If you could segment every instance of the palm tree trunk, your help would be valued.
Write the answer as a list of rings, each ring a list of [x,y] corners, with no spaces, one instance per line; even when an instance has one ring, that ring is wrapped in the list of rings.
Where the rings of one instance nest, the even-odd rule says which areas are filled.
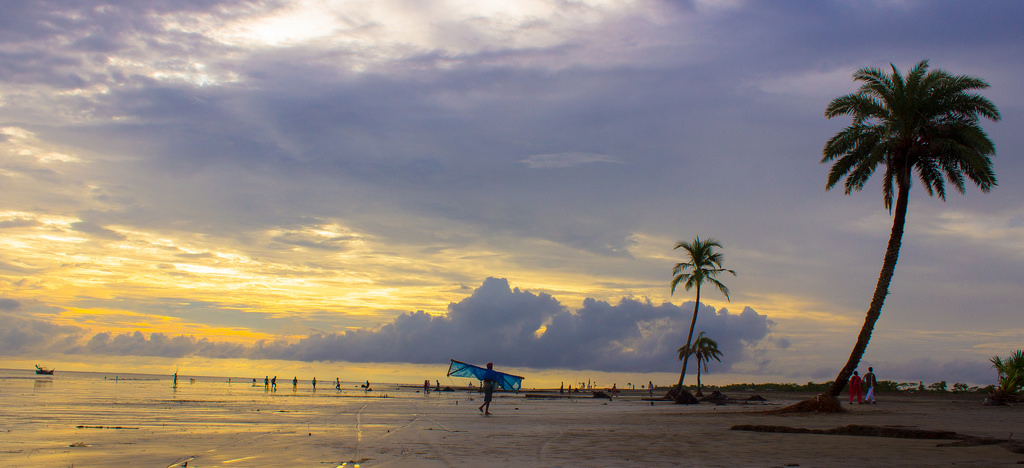
[[[698,357],[696,362],[697,366],[697,389],[696,396],[702,396],[701,371],[702,366],[701,363],[701,358]]]
[[[698,313],[700,292],[700,284],[698,283],[696,287],[696,296],[694,310],[692,316],[686,347],[689,348],[691,344],[696,321]],[[683,357],[683,363],[680,377],[676,387],[682,389],[683,382],[687,369],[689,354]]]
[[[893,224],[882,267],[871,303],[856,343],[847,362],[831,385],[826,394],[837,398],[841,393],[853,372],[857,367],[866,349],[872,334],[874,325],[878,319],[892,279],[898,259],[906,217],[909,191],[909,176],[897,179],[898,193]]]

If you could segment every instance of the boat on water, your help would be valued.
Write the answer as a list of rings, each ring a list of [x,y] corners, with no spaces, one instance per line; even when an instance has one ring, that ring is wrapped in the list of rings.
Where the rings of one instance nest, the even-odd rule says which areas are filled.
[[[53,375],[55,370],[56,369],[50,369],[43,367],[38,366],[40,365],[35,365],[36,371],[35,369],[36,374],[43,375]]]

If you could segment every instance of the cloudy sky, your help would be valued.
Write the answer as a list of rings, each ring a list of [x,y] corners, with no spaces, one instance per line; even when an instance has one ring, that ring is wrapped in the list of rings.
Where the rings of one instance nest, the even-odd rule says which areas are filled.
[[[823,143],[849,121],[822,117],[829,100],[857,89],[849,76],[863,66],[908,68],[927,58],[932,67],[983,78],[1004,119],[982,124],[996,145],[997,188],[986,195],[973,186],[943,202],[914,186],[900,264],[863,365],[874,365],[881,379],[993,383],[988,357],[1007,354],[1024,343],[1024,162],[1020,157],[1024,141],[1024,3],[1017,1],[522,0],[518,1],[301,0],[297,1],[168,0],[164,1],[6,1],[0,21],[0,357],[8,368],[41,361],[63,369],[165,371],[177,366],[202,373],[389,369],[394,379],[442,378],[448,358],[497,364],[542,384],[572,375],[600,375],[602,381],[674,381],[693,306],[693,291],[668,292],[677,241],[709,236],[723,243],[732,301],[705,289],[697,327],[719,342],[725,354],[705,382],[830,380],[845,361],[868,305],[891,225],[878,179],[851,196],[824,188],[828,167],[819,163]]]

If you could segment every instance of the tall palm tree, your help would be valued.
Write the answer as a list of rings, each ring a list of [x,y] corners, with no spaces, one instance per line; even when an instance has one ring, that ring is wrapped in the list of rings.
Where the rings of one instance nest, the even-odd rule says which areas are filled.
[[[714,340],[706,336],[704,331],[701,331],[690,346],[683,346],[678,349],[679,359],[682,360],[687,356],[692,354],[696,360],[697,368],[697,389],[696,396],[702,396],[701,371],[702,366],[707,372],[707,364],[713,359],[720,362],[720,358],[722,354],[718,347],[718,343]]]
[[[698,236],[692,242],[679,241],[674,249],[684,249],[689,257],[689,261],[676,264],[673,270],[673,278],[671,282],[671,295],[681,282],[687,291],[696,287],[696,298],[687,340],[685,347],[691,349],[694,328],[699,309],[701,286],[706,282],[715,286],[729,301],[729,289],[715,277],[726,272],[736,275],[734,271],[723,268],[724,255],[714,249],[722,249],[721,243],[709,237],[702,241]],[[687,369],[689,354],[682,356],[683,363],[679,381],[675,388],[681,388]]]
[[[995,154],[995,147],[979,124],[979,116],[998,122],[1000,115],[995,105],[986,98],[972,92],[989,86],[984,80],[966,75],[953,75],[940,69],[929,71],[926,59],[913,67],[905,77],[891,64],[892,74],[873,68],[862,68],[853,74],[853,79],[862,84],[857,92],[836,98],[826,107],[825,118],[851,115],[852,123],[832,137],[824,147],[821,163],[832,163],[826,187],[829,191],[844,177],[845,194],[861,190],[877,167],[884,166],[883,197],[885,207],[893,214],[893,195],[896,199],[893,223],[881,271],[863,326],[849,358],[826,394],[836,397],[840,394],[864,353],[887,294],[898,258],[905,225],[909,191],[915,172],[927,192],[945,201],[945,179],[962,194],[965,188],[965,178],[977,185],[982,192],[989,192],[997,183],[990,157]]]

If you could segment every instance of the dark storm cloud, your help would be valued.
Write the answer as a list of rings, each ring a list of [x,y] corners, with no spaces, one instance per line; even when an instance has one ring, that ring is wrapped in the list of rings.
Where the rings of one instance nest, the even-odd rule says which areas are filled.
[[[236,357],[315,361],[438,363],[453,358],[475,362],[495,361],[506,365],[541,369],[554,368],[649,372],[662,371],[676,367],[678,347],[685,343],[692,310],[692,302],[678,306],[624,298],[616,304],[588,299],[580,310],[569,311],[550,295],[512,289],[506,280],[489,278],[468,297],[449,306],[447,315],[434,317],[421,311],[403,314],[378,329],[357,329],[339,333],[311,335],[296,342],[261,342],[251,347],[219,343],[182,336],[170,338],[158,333],[147,336],[139,332],[116,335],[101,332],[73,352],[125,355]],[[773,324],[766,317],[747,307],[739,315],[703,305],[696,327],[719,343],[724,358],[713,366],[722,371],[751,358],[748,351],[763,341]]]

